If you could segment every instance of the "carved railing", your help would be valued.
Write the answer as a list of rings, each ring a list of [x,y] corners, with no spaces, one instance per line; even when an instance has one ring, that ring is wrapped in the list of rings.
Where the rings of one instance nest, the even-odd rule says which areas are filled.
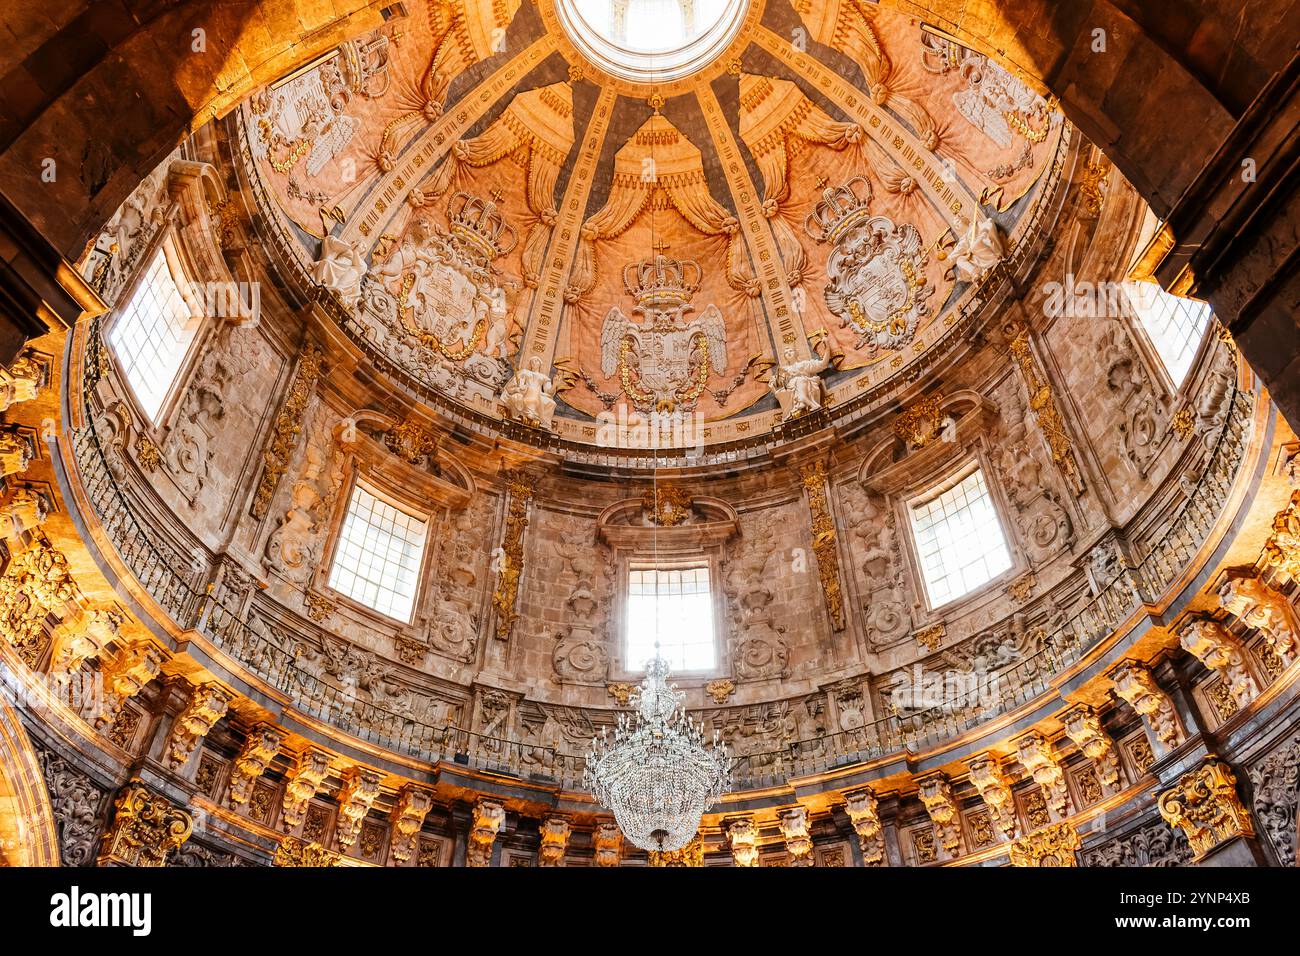
[[[295,640],[275,640],[267,629],[229,607],[221,591],[206,584],[197,571],[186,577],[192,558],[141,519],[129,493],[116,479],[95,426],[94,390],[104,365],[97,322],[89,331],[83,357],[85,425],[72,436],[82,489],[114,551],[140,584],[178,625],[198,631],[226,654],[293,701],[296,709],[373,745],[431,763],[442,761],[554,783],[566,789],[580,789],[584,758],[546,746],[480,734],[448,724],[431,724],[414,717],[398,698],[389,706],[364,698],[351,689],[330,682],[302,665]],[[1039,651],[985,676],[974,690],[918,712],[887,715],[863,726],[794,741],[774,750],[738,755],[734,769],[735,790],[778,786],[790,778],[834,769],[908,750],[915,752],[934,747],[1048,692],[1052,679],[1116,629],[1143,602],[1152,603],[1182,573],[1210,533],[1228,497],[1248,439],[1253,399],[1236,387],[1202,473],[1165,531],[1135,567],[1124,566],[1096,595],[1042,638]]]

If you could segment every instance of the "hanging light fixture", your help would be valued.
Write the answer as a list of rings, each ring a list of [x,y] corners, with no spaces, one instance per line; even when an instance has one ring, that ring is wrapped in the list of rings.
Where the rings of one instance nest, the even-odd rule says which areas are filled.
[[[731,758],[715,731],[711,746],[705,745],[703,724],[694,722],[683,708],[684,695],[666,681],[670,668],[660,655],[656,643],[656,657],[648,663],[644,680],[628,699],[634,711],[620,714],[611,740],[605,727],[599,737],[593,738],[584,773],[584,784],[602,805],[611,811],[626,838],[642,850],[671,852],[684,848],[695,836],[704,813],[730,789]]]

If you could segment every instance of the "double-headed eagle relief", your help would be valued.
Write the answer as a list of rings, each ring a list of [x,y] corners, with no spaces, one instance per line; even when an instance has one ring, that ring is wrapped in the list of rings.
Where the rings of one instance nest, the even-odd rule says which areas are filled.
[[[871,184],[862,176],[856,176],[837,186],[823,188],[822,198],[805,220],[805,231],[818,242],[834,246],[827,262],[828,283],[823,292],[829,310],[860,336],[854,347],[871,352],[902,349],[912,341],[919,321],[930,313],[929,298],[935,290],[924,277],[927,258],[919,232],[912,224],[897,224],[886,216],[872,216],[869,209],[872,196]]]
[[[602,371],[607,378],[617,373],[622,391],[639,411],[693,410],[712,373],[722,373],[727,367],[726,329],[723,316],[714,304],[707,305],[699,316],[687,321],[686,314],[695,310],[690,301],[699,287],[702,274],[698,263],[659,255],[627,266],[623,272],[624,291],[637,302],[632,311],[641,321],[632,320],[616,305],[609,310],[603,322],[601,338]]]

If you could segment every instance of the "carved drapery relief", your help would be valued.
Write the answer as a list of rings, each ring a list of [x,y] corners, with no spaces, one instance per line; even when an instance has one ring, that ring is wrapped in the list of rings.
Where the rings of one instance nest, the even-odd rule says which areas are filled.
[[[1247,664],[1245,651],[1240,641],[1216,621],[1206,618],[1195,618],[1183,626],[1179,633],[1181,646],[1196,657],[1209,669],[1221,674],[1228,691],[1239,706],[1245,706],[1258,695],[1258,689]]]
[[[1000,767],[997,755],[992,753],[984,753],[972,757],[968,763],[971,782],[988,808],[993,822],[1008,841],[1016,838],[1017,827],[1015,805],[1010,783]]]
[[[319,791],[330,769],[330,758],[327,752],[309,748],[301,753],[294,764],[285,776],[282,803],[281,828],[287,833],[297,828],[305,818],[311,798]]]
[[[169,736],[166,755],[166,763],[174,772],[183,767],[198,746],[201,740],[227,711],[232,698],[231,694],[217,684],[209,683],[192,687],[185,709],[176,717]]]
[[[346,850],[355,844],[363,822],[380,793],[380,784],[383,778],[381,773],[361,767],[348,769],[338,795],[339,810],[335,828],[335,837],[339,847]]]
[[[415,849],[417,836],[432,805],[432,794],[428,791],[408,784],[401,791],[390,815],[391,825],[391,854],[400,865],[410,860]]]
[[[797,807],[781,814],[778,819],[778,826],[782,834],[786,850],[789,855],[790,865],[800,867],[813,865],[812,850],[813,846],[809,828],[807,807]]]
[[[1013,867],[1077,867],[1076,852],[1080,849],[1081,843],[1079,836],[1073,825],[1064,821],[1032,832],[1012,844],[1010,850],[1010,862]]]
[[[813,547],[826,606],[833,630],[839,631],[845,628],[845,616],[839,568],[837,533],[827,498],[827,478],[825,461],[818,461],[800,468],[800,477],[806,493],[812,520],[812,530]]]
[[[490,863],[493,844],[499,831],[505,820],[504,806],[495,801],[481,798],[474,804],[471,828],[467,850],[467,865],[471,867],[487,867]]]
[[[166,865],[168,854],[186,841],[192,832],[193,821],[189,813],[171,804],[166,798],[150,790],[138,779],[132,779],[119,793],[114,802],[114,817],[105,835],[98,862],[99,866],[119,865],[137,867],[160,867]]]
[[[308,344],[300,354],[298,364],[281,409],[276,418],[268,445],[263,455],[263,467],[251,508],[252,517],[261,519],[267,512],[277,487],[297,444],[307,406],[313,394],[323,366],[323,352]]]
[[[259,725],[250,730],[238,754],[232,764],[228,800],[231,808],[237,808],[247,803],[253,787],[283,744],[284,734],[269,725]]]
[[[1076,705],[1064,714],[1061,719],[1067,735],[1091,761],[1100,783],[1112,794],[1122,789],[1119,758],[1113,741],[1102,727],[1100,716],[1095,710],[1087,705]]]
[[[1194,852],[1194,861],[1199,861],[1221,844],[1237,837],[1253,837],[1254,831],[1249,812],[1242,804],[1237,791],[1235,774],[1227,763],[1210,757],[1202,767],[1182,776],[1175,787],[1162,793],[1158,799],[1159,812],[1166,823],[1183,831]]]
[[[936,837],[943,848],[947,859],[954,859],[962,854],[962,841],[959,808],[950,783],[943,773],[934,773],[917,779],[918,795],[933,823]]]
[[[1040,732],[1032,731],[1015,740],[1018,758],[1039,785],[1046,803],[1057,821],[1065,818],[1071,811],[1071,802],[1063,770],[1051,742]]]
[[[1149,669],[1137,661],[1125,660],[1109,673],[1115,685],[1115,693],[1130,704],[1143,718],[1151,735],[1166,752],[1180,746],[1185,738],[1182,726],[1170,699],[1157,684]]]
[[[1270,843],[1278,862],[1283,866],[1294,867],[1296,863],[1297,829],[1297,804],[1300,800],[1300,735],[1276,749],[1248,770],[1253,797],[1252,806],[1255,819]]]
[[[845,793],[846,809],[855,832],[858,836],[864,865],[869,866],[882,866],[885,861],[885,849],[882,823],[879,817],[878,800],[874,792],[869,789]]]
[[[502,544],[496,555],[498,580],[493,595],[493,605],[496,611],[496,638],[508,639],[517,614],[518,591],[522,579],[524,558],[523,537],[529,522],[528,512],[534,489],[534,478],[522,472],[513,472],[507,478],[509,501]]]
[[[1300,641],[1297,637],[1292,610],[1286,600],[1279,592],[1257,577],[1237,577],[1226,580],[1219,592],[1221,606],[1245,625],[1258,630],[1284,665],[1288,665],[1300,655]]]

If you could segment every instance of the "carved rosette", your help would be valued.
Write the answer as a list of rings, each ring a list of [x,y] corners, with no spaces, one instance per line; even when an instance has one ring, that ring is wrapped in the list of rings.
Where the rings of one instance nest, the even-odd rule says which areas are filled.
[[[251,507],[252,516],[259,519],[265,516],[297,443],[305,413],[323,368],[323,352],[308,344],[301,352],[297,368],[281,409],[276,418],[268,446],[263,454],[263,468]]]
[[[496,801],[480,798],[473,807],[473,816],[467,853],[467,865],[471,867],[488,867],[490,863],[493,843],[505,819],[504,807]]]
[[[847,812],[855,832],[858,836],[865,866],[880,866],[884,864],[885,853],[883,830],[878,811],[878,799],[870,788],[845,794]]]
[[[616,823],[605,822],[597,825],[593,834],[593,843],[595,854],[595,861],[597,866],[606,867],[618,866],[621,859],[623,839],[622,834]]]
[[[734,864],[739,867],[756,867],[758,863],[758,830],[751,819],[734,820],[727,828],[727,836],[731,851]]]
[[[293,837],[285,837],[277,846],[271,865],[278,867],[302,868],[335,867],[340,864],[340,857],[319,844],[306,842]]]
[[[1067,822],[1060,822],[1036,830],[1017,840],[1010,846],[1010,863],[1016,867],[1074,867],[1078,866],[1076,854],[1081,846],[1081,840],[1073,825]]]
[[[812,519],[813,550],[817,561],[819,576],[829,617],[835,632],[845,628],[845,616],[839,566],[836,529],[827,498],[827,478],[825,462],[818,461],[800,468],[801,481],[806,491]]]
[[[559,816],[550,816],[544,820],[539,829],[541,838],[538,855],[538,866],[543,867],[561,867],[571,833],[571,824],[566,818]]]
[[[1198,862],[1223,843],[1238,837],[1254,837],[1254,830],[1249,813],[1243,805],[1236,789],[1236,775],[1227,763],[1210,756],[1203,766],[1182,776],[1177,785],[1158,796],[1158,807],[1162,817],[1170,826],[1182,830],[1194,852],[1194,862]]]
[[[492,599],[496,614],[496,638],[507,640],[517,615],[516,604],[523,571],[524,559],[523,537],[528,524],[528,511],[534,491],[534,479],[523,472],[512,472],[508,478],[509,502],[502,545],[498,555],[499,566],[497,583]]]
[[[1080,749],[1087,758],[1091,760],[1099,782],[1111,793],[1117,793],[1122,787],[1119,758],[1112,740],[1102,727],[1099,714],[1088,705],[1082,704],[1069,709],[1061,718],[1067,735]]]
[[[191,836],[193,821],[190,814],[148,788],[137,778],[132,778],[118,795],[114,804],[114,818],[105,836],[98,862],[99,866],[163,867],[169,852],[183,844]]]

